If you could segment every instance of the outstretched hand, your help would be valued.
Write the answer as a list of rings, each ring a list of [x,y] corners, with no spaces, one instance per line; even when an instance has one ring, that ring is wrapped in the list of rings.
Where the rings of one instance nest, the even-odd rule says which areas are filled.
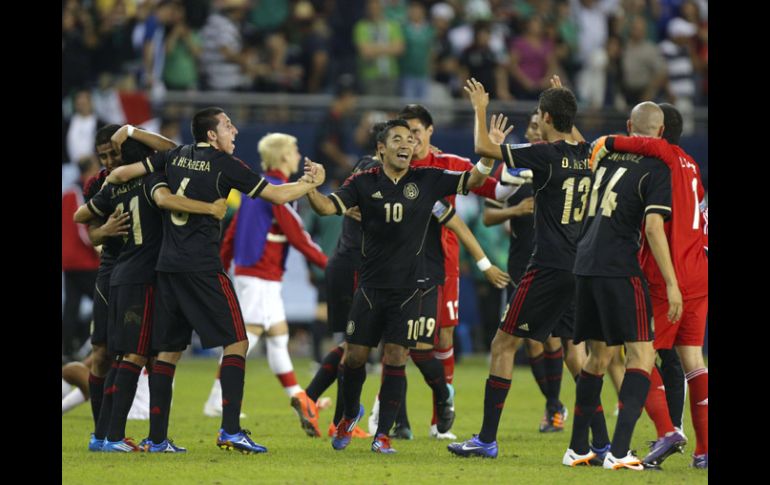
[[[485,90],[483,84],[472,78],[466,81],[466,86],[464,86],[464,90],[468,93],[474,109],[485,109],[489,103],[489,95]]]
[[[563,86],[559,76],[557,75],[553,75],[550,79],[551,87],[554,88],[562,88]]]
[[[485,277],[491,284],[497,288],[501,289],[505,287],[511,280],[510,276],[506,273],[497,267],[493,265],[488,269],[484,273]]]
[[[503,144],[506,138],[514,128],[513,124],[506,128],[508,122],[508,118],[502,114],[496,115],[493,114],[491,118],[491,125],[489,129],[489,137],[492,142],[499,145]]]

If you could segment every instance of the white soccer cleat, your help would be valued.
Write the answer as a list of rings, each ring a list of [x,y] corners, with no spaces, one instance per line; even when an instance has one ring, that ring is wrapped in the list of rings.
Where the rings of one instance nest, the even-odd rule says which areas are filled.
[[[591,466],[591,460],[597,456],[595,452],[590,451],[586,454],[582,455],[577,453],[571,449],[567,449],[563,457],[562,463],[566,466],[574,467],[583,465],[584,466]]]
[[[433,423],[430,427],[430,437],[441,440],[457,440],[457,436],[453,433],[449,431],[442,433],[438,432],[437,425]]]
[[[603,467],[606,469],[618,470],[624,468],[636,471],[643,471],[644,467],[641,460],[635,456],[634,456],[632,451],[629,451],[625,457],[621,458],[617,458],[612,455],[611,451],[608,451],[603,462]]]

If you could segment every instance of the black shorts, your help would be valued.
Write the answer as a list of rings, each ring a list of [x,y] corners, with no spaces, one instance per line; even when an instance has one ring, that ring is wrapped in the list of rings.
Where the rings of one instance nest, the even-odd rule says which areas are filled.
[[[108,341],[109,306],[110,290],[109,282],[111,274],[110,272],[98,276],[95,285],[93,301],[93,324],[91,336],[91,343],[94,345],[106,345]]]
[[[329,328],[333,332],[345,332],[357,284],[358,271],[352,260],[349,258],[333,255],[329,260],[325,271],[328,319]]]
[[[183,351],[190,343],[193,328],[199,336],[203,348],[225,346],[247,339],[240,306],[230,278],[222,271],[171,273],[158,271],[157,275],[156,310],[152,346],[155,351]]]
[[[531,266],[527,271],[510,299],[504,313],[499,327],[502,331],[521,338],[528,338],[542,342],[548,338],[557,327],[562,316],[569,307],[574,298],[575,284],[575,278],[572,272],[551,268]]]
[[[420,290],[415,288],[407,289],[393,289],[359,288],[354,295],[352,307],[346,326],[346,342],[375,348],[381,340],[385,343],[397,344],[411,349],[416,346],[419,328],[419,314]]]
[[[118,355],[133,354],[149,357],[154,315],[155,297],[154,299],[155,286],[152,282],[147,284],[136,284],[120,285],[111,287],[109,309],[110,314],[109,343],[108,348],[110,352]]]
[[[622,344],[626,342],[654,341],[654,334],[652,320],[653,311],[647,283],[643,277],[603,277],[577,276],[575,344],[589,339],[603,341],[610,346]]]
[[[557,324],[552,331],[551,336],[566,339],[574,339],[575,306],[575,298],[573,298],[568,307],[562,314]]]
[[[430,288],[421,290],[420,295],[419,318],[414,325],[420,325],[413,332],[417,331],[417,339],[418,343],[428,344],[435,347],[438,343],[439,330],[438,332],[438,320],[439,310],[442,300],[442,285],[437,285]]]

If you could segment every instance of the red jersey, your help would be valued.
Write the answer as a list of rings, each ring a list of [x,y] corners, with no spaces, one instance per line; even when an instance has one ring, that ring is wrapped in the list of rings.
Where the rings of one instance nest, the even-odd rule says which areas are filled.
[[[430,150],[428,154],[425,158],[418,160],[412,160],[411,166],[416,167],[428,166],[457,171],[467,171],[472,170],[473,166],[470,159],[451,154],[443,153],[435,153]],[[442,245],[445,261],[445,278],[455,278],[459,276],[459,243],[456,234],[442,225],[441,229]],[[483,185],[471,191],[475,194],[495,200],[495,188],[498,180],[490,176],[485,181]],[[454,208],[455,205],[455,195],[447,196],[446,198]]]
[[[88,234],[87,226],[83,224],[78,224],[73,221],[73,217],[79,206],[84,203],[83,197],[79,187],[74,187],[62,193],[62,271],[95,271],[99,266],[99,258],[90,241]]]
[[[298,250],[312,263],[324,269],[327,263],[327,257],[304,229],[301,219],[291,204],[278,205],[270,204],[260,199],[254,203],[271,207],[263,214],[260,210],[247,212],[242,216],[245,200],[228,227],[219,252],[225,269],[229,267],[232,259],[236,259],[235,270],[236,275],[252,276],[267,280],[281,281],[285,268],[289,244]],[[264,176],[274,183],[285,183],[288,179],[279,171],[268,171]],[[252,246],[241,252],[249,254],[239,255],[238,231],[244,232],[239,235],[248,246]],[[251,264],[238,264],[239,261],[249,261]],[[246,217],[247,220],[239,222],[239,216]],[[259,222],[261,218],[266,218],[263,224]]]
[[[660,159],[670,168],[672,189],[672,211],[671,216],[664,226],[679,287],[684,300],[693,299],[708,295],[708,261],[703,246],[707,247],[707,216],[702,213],[700,206],[705,194],[701,179],[699,167],[688,154],[678,146],[669,144],[666,140],[646,137],[633,137],[615,136],[613,142],[606,148],[618,151],[635,153]],[[665,283],[646,239],[642,235],[643,243],[639,253],[640,264],[648,281],[651,295],[666,299]]]

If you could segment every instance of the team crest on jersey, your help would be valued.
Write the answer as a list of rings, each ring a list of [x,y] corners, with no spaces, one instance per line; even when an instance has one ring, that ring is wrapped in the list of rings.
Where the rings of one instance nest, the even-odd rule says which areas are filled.
[[[403,192],[404,196],[408,199],[413,200],[417,198],[419,194],[419,190],[416,184],[414,183],[408,183],[404,188]]]
[[[349,320],[347,324],[346,331],[347,335],[353,335],[353,334],[355,330],[355,323],[353,320]]]

